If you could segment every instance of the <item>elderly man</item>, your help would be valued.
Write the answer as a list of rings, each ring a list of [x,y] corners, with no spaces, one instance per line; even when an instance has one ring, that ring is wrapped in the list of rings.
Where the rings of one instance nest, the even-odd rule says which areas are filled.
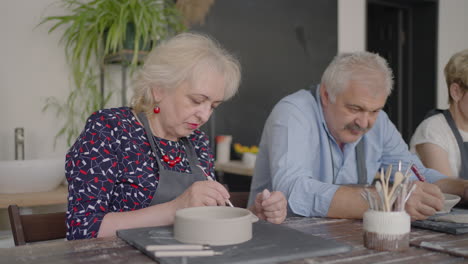
[[[468,188],[468,182],[449,178],[434,170],[425,168],[417,157],[410,153],[400,134],[382,109],[392,89],[392,73],[384,59],[376,54],[365,52],[337,55],[324,72],[320,85],[307,90],[301,90],[284,98],[275,106],[265,124],[250,193],[255,194],[266,188],[282,191],[287,197],[289,212],[304,216],[323,216],[339,218],[361,218],[369,206],[361,197],[362,185],[371,183],[377,171],[381,168],[387,168],[391,163],[395,169],[401,160],[404,170],[412,161],[426,178],[428,182],[416,182],[417,187],[406,204],[406,210],[414,220],[424,219],[443,208],[443,192],[458,194],[466,200],[468,196],[463,194]],[[249,200],[250,204],[256,198],[252,196]]]

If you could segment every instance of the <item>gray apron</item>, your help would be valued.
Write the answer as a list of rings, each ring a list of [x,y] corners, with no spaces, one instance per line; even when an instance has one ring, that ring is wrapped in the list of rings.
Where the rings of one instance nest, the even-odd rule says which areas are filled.
[[[355,156],[356,156],[358,180],[357,184],[360,185],[366,185],[368,184],[367,173],[365,162],[365,156],[364,141],[362,137],[360,141],[356,146],[355,149]],[[320,100],[317,100],[316,95],[316,91],[318,87],[318,85],[312,85],[311,84],[310,89],[312,96],[316,99],[318,104],[321,104]],[[333,163],[332,165],[332,169],[334,167]],[[330,151],[332,151],[331,148]],[[335,184],[335,182],[332,183]]]
[[[449,110],[432,109],[426,116],[425,119],[433,115],[440,113],[442,113],[451,129],[453,134],[455,137],[460,151],[461,159],[461,166],[458,177],[464,179],[468,179],[468,142],[464,142]]]
[[[159,168],[159,180],[157,188],[150,205],[154,205],[168,202],[173,200],[180,195],[196,181],[203,181],[207,179],[202,170],[197,165],[199,162],[195,150],[192,145],[186,137],[181,138],[182,143],[184,144],[189,162],[191,173],[176,172],[165,168],[161,162],[161,160],[158,154],[159,152],[156,147],[155,140],[151,131],[148,120],[144,113],[139,113],[138,116],[142,123],[146,132],[149,143],[154,154]]]

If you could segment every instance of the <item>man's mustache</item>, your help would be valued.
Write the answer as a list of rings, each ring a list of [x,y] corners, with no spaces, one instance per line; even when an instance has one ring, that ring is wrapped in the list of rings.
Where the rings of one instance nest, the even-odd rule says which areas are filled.
[[[349,124],[345,126],[345,129],[348,130],[352,130],[361,132],[365,133],[366,132],[371,128],[370,126],[366,128],[363,128],[356,124]]]

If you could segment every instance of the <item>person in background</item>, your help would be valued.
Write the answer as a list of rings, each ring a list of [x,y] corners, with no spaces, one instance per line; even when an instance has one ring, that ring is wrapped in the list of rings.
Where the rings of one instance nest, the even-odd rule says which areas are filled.
[[[381,167],[387,169],[390,164],[396,171],[400,160],[403,165],[401,170],[406,170],[412,161],[425,176],[428,182],[417,181],[415,190],[406,204],[406,210],[413,220],[426,218],[443,208],[443,192],[457,194],[468,200],[468,182],[451,179],[434,170],[425,168],[415,154],[410,153],[400,134],[382,110],[392,89],[392,72],[383,58],[370,52],[357,52],[337,55],[326,69],[318,87],[313,86],[306,90],[301,90],[284,98],[275,106],[267,120],[263,132],[251,187],[251,193],[267,188],[272,188],[283,192],[287,196],[289,212],[301,216],[315,216],[339,218],[361,218],[369,206],[361,196],[365,184],[370,184]],[[255,196],[250,195],[249,204],[255,203]]]
[[[436,170],[448,176],[468,179],[468,97],[467,93],[468,89],[468,48],[453,55],[450,59],[445,67],[444,72],[448,90],[449,100],[449,109],[443,110],[436,110],[429,113],[427,118],[418,126],[410,142],[411,150],[419,156],[425,166]]]
[[[237,91],[240,81],[240,66],[238,61],[209,37],[193,33],[182,33],[160,44],[149,54],[141,71],[135,82],[135,89],[131,108],[125,107],[100,110],[90,116],[83,131],[66,155],[66,177],[69,184],[68,207],[66,220],[68,240],[76,239],[113,236],[116,230],[149,226],[171,225],[177,209],[199,206],[224,206],[230,195],[223,185],[215,181],[207,181],[208,177],[214,178],[214,157],[206,135],[199,129],[222,102],[232,97]],[[262,219],[275,223],[281,223],[286,217],[286,200],[281,192],[263,191],[249,209]]]

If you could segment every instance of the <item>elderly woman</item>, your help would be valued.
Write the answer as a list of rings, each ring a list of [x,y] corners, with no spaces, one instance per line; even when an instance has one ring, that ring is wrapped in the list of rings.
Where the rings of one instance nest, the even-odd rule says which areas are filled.
[[[445,110],[440,110],[433,115],[424,120],[418,127],[410,142],[411,150],[417,153],[426,167],[432,168],[437,170],[443,174],[454,177],[468,179],[468,97],[467,93],[468,89],[468,48],[453,55],[445,67],[444,71],[449,95],[449,109]]]
[[[92,114],[83,131],[66,156],[66,174],[69,185],[67,220],[67,239],[76,239],[113,236],[116,230],[140,227],[169,225],[173,223],[176,210],[187,207],[225,205],[230,193],[217,181],[208,181],[207,177],[214,177],[214,158],[206,135],[199,129],[209,118],[216,107],[236,93],[240,80],[240,67],[237,60],[207,36],[184,32],[160,44],[150,53],[140,74],[136,80],[132,108],[124,107],[101,110]],[[257,196],[256,202],[249,209],[262,219],[275,223],[281,223],[286,217],[286,201],[282,192],[265,192]]]

